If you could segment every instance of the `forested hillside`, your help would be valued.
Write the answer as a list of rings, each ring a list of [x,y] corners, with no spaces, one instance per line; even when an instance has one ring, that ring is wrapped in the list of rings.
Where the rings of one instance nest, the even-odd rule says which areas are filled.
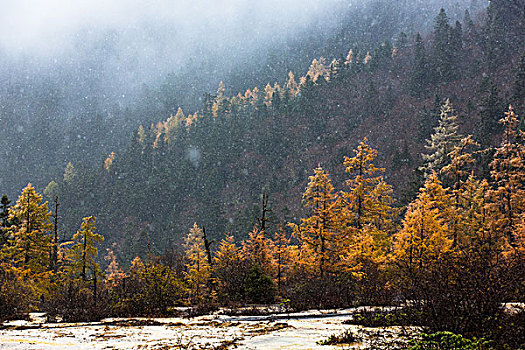
[[[255,86],[263,89],[266,83],[278,81],[282,85],[289,70],[303,76],[314,57],[339,57],[356,45],[363,51],[372,50],[378,42],[391,39],[395,33],[420,31],[427,32],[432,28],[433,19],[441,6],[449,9],[448,14],[453,19],[462,19],[464,9],[469,8],[473,18],[484,10],[487,2],[466,0],[428,1],[412,0],[392,2],[388,0],[338,2],[334,0],[315,10],[285,8],[278,15],[264,3],[237,4],[249,14],[239,18],[228,18],[225,7],[217,6],[208,23],[195,12],[192,24],[174,14],[159,13],[153,18],[141,18],[136,25],[112,28],[110,24],[98,23],[100,16],[71,32],[45,36],[56,25],[74,20],[74,18],[60,18],[61,10],[50,21],[54,23],[33,32],[34,39],[24,51],[24,31],[42,23],[29,19],[11,23],[7,9],[0,34],[0,148],[3,155],[0,159],[0,191],[13,196],[30,181],[40,188],[61,176],[68,162],[91,167],[99,164],[112,151],[118,152],[129,144],[131,134],[141,123],[146,128],[176,113],[179,106],[188,114],[201,109],[205,92],[215,92],[220,81],[224,81],[228,96]],[[9,23],[22,32],[10,33]],[[83,21],[94,11],[90,10],[79,19]]]
[[[512,102],[518,114],[523,107],[523,37],[516,34],[521,30],[522,18],[495,3],[484,18],[475,23],[467,10],[462,21],[451,22],[443,10],[434,19],[434,28],[431,33],[408,37],[400,32],[393,43],[385,41],[369,52],[353,47],[336,57],[314,59],[304,76],[290,72],[282,82],[250,89],[229,97],[222,82],[214,95],[206,95],[202,110],[185,114],[181,108],[165,121],[141,126],[135,131],[128,148],[114,149],[105,161],[95,168],[76,163],[69,163],[64,174],[49,185],[45,192],[51,201],[58,194],[61,204],[62,232],[72,232],[86,212],[97,216],[108,243],[122,247],[118,254],[129,258],[146,252],[145,239],[149,235],[154,252],[161,252],[179,242],[193,221],[205,226],[212,237],[217,238],[228,232],[239,238],[245,237],[260,214],[260,196],[267,193],[272,211],[269,225],[274,230],[281,224],[296,220],[302,214],[301,197],[311,170],[320,165],[331,172],[335,184],[341,185],[346,177],[341,162],[365,136],[379,152],[378,163],[387,169],[385,177],[394,187],[396,206],[400,207],[412,200],[423,181],[420,168],[426,143],[438,122],[442,104],[449,98],[458,116],[459,133],[470,135],[485,148],[497,145],[504,129],[497,123]],[[483,177],[488,174],[489,154],[478,155],[476,170]]]

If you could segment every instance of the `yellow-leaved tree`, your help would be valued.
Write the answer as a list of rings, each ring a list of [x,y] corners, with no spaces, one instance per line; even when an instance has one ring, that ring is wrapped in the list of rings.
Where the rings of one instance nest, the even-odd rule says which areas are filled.
[[[386,183],[381,175],[380,175],[385,169],[376,167],[373,162],[377,156],[378,151],[369,146],[366,138],[359,144],[354,157],[344,157],[345,172],[350,176],[346,181],[348,190],[342,194],[345,201],[345,212],[348,225],[358,230],[362,229],[365,225],[373,225],[380,230],[387,230],[391,229],[392,197],[391,199],[392,187]]]
[[[202,304],[210,294],[209,285],[211,274],[211,267],[209,263],[205,248],[204,235],[202,230],[195,222],[193,226],[189,231],[185,239],[185,247],[186,269],[185,274],[189,289],[190,302],[193,304]]]
[[[28,312],[37,308],[36,301],[49,290],[49,282],[53,273],[50,265],[53,248],[51,233],[52,225],[50,221],[51,214],[48,209],[48,202],[42,203],[42,197],[30,183],[23,190],[16,203],[12,208],[8,207],[9,202],[6,197],[2,200],[3,210],[3,223],[0,247],[0,319],[23,316]]]
[[[520,120],[510,105],[508,110],[500,121],[504,126],[504,134],[501,144],[495,151],[493,160],[490,165],[492,181],[492,188],[489,192],[489,203],[486,207],[491,222],[490,235],[498,243],[493,249],[500,252],[496,257],[494,266],[501,265],[501,271],[497,282],[502,286],[501,290],[514,291],[514,295],[504,297],[508,299],[524,294],[525,288],[525,283],[522,276],[525,276],[525,150],[525,133],[519,129]]]
[[[468,135],[460,140],[452,147],[452,151],[447,155],[449,158],[449,164],[445,165],[439,172],[443,174],[448,178],[452,191],[452,204],[455,214],[450,223],[449,222],[454,247],[462,242],[464,243],[467,239],[469,227],[465,220],[464,214],[469,211],[473,209],[472,204],[469,200],[479,199],[479,194],[472,193],[472,185],[476,182],[481,185],[472,174],[472,165],[475,161],[473,155],[469,149],[480,145],[473,140],[472,135]],[[470,175],[469,179],[464,179]]]
[[[126,316],[163,316],[170,315],[174,306],[182,305],[186,292],[185,287],[175,271],[168,266],[164,264],[158,258],[150,259],[145,263],[137,256],[131,263],[124,283],[120,283],[117,289],[112,290],[119,301],[113,306],[117,315]]]
[[[510,105],[509,110],[505,113],[505,117],[499,121],[504,125],[504,135],[500,147],[496,148],[493,160],[490,165],[493,182],[493,189],[490,194],[493,204],[490,208],[495,215],[494,220],[494,230],[502,232],[511,245],[516,246],[519,242],[523,241],[523,232],[519,229],[524,225],[525,213],[525,143],[525,135],[523,131],[518,129],[519,123],[519,119]]]
[[[220,301],[225,303],[240,302],[245,299],[245,294],[244,287],[247,278],[248,262],[244,259],[241,248],[237,246],[232,235],[228,235],[220,241],[218,248],[213,259],[213,272],[216,288]]]
[[[291,223],[289,225],[300,243],[300,263],[307,268],[310,272],[323,278],[326,272],[332,268],[338,263],[341,234],[339,215],[340,210],[335,191],[328,173],[320,166],[314,170],[314,175],[309,177],[309,182],[303,195],[303,205],[310,210],[310,216],[302,219],[299,225]]]
[[[50,255],[52,251],[52,240],[51,231],[53,226],[50,220],[51,212],[49,211],[47,202],[42,203],[42,195],[36,192],[34,187],[29,183],[23,190],[16,203],[9,212],[9,220],[18,223],[10,228],[12,237],[12,247],[11,258],[15,265],[28,269],[31,274],[42,274],[49,270],[50,260]]]
[[[261,230],[256,225],[248,235],[248,239],[244,240],[242,244],[242,255],[250,265],[258,265],[266,275],[273,275],[276,268],[274,257],[275,248],[272,240],[266,236],[265,230]]]
[[[71,241],[63,244],[61,248],[62,262],[56,278],[51,286],[52,292],[46,300],[45,305],[46,311],[51,318],[60,315],[66,322],[87,321],[98,320],[106,316],[108,305],[105,293],[101,293],[103,286],[103,278],[100,267],[97,261],[98,253],[97,244],[102,242],[104,237],[96,232],[96,220],[94,216],[83,218],[80,229],[74,234]]]
[[[426,181],[424,186],[420,191],[417,198],[410,204],[404,219],[402,229],[394,235],[394,242],[393,261],[398,269],[402,287],[409,288],[419,283],[424,283],[425,273],[438,264],[443,257],[452,250],[452,239],[447,218],[444,210],[451,207],[452,197],[442,186],[436,174],[432,174]]]
[[[374,165],[378,152],[369,145],[365,137],[354,152],[354,157],[344,157],[345,172],[350,176],[346,181],[347,190],[341,193],[344,236],[342,254],[342,270],[352,273],[357,282],[358,293],[363,302],[384,302],[383,298],[388,295],[384,271],[387,253],[390,248],[390,242],[389,235],[393,229],[392,186],[386,183],[381,174],[385,170]]]
[[[98,274],[100,274],[100,267],[96,260],[98,256],[98,251],[97,244],[103,242],[104,238],[101,234],[96,233],[96,218],[93,216],[89,216],[84,218],[78,231],[72,236],[72,246],[70,247],[68,256],[71,262],[71,272],[85,281],[91,278],[97,278]]]
[[[488,195],[490,187],[488,181],[484,179],[482,180],[476,179],[475,175],[471,175],[464,181],[462,181],[458,190],[454,190],[454,197],[458,196],[459,206],[458,219],[455,234],[453,237],[456,247],[459,251],[468,253],[474,251],[478,252],[491,246],[496,244],[496,240],[489,229],[490,227],[490,220],[487,216],[487,212],[486,207],[488,203]]]
[[[346,181],[347,191],[343,192],[341,196],[343,201],[342,209],[344,224],[345,250],[343,267],[354,274],[359,279],[364,278],[368,275],[378,273],[377,269],[384,263],[386,254],[389,248],[389,233],[393,228],[392,219],[393,215],[392,202],[392,187],[385,182],[381,174],[385,170],[375,166],[373,162],[377,156],[377,151],[370,146],[366,138],[359,144],[354,157],[344,157],[345,172],[350,176]]]

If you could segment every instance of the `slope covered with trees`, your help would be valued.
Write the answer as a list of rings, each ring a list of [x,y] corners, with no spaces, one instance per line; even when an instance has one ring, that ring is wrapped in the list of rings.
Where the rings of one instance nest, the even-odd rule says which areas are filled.
[[[167,316],[177,312],[176,306],[189,306],[190,315],[210,311],[218,307],[281,302],[290,310],[345,307],[357,305],[403,305],[396,325],[418,325],[431,332],[453,332],[468,337],[483,337],[490,349],[521,348],[525,343],[523,336],[523,310],[508,312],[504,303],[511,301],[523,302],[525,279],[525,192],[524,133],[518,129],[519,118],[510,106],[501,121],[505,135],[491,157],[489,178],[483,178],[475,173],[474,153],[487,151],[470,142],[470,135],[456,145],[449,159],[430,173],[399,222],[400,213],[392,208],[392,187],[386,183],[375,165],[378,153],[365,138],[344,162],[346,178],[344,187],[337,191],[332,184],[329,173],[319,166],[314,170],[302,197],[305,214],[297,223],[291,222],[274,232],[267,227],[268,201],[264,194],[261,216],[245,240],[237,241],[227,234],[212,252],[205,230],[195,223],[188,231],[182,248],[156,256],[151,252],[149,237],[146,241],[148,252],[146,259],[135,258],[128,269],[121,269],[113,252],[108,249],[106,269],[103,273],[95,259],[98,253],[97,245],[104,238],[95,231],[95,217],[86,217],[72,241],[60,244],[43,225],[50,226],[47,205],[31,186],[24,189],[16,204],[9,210],[11,221],[2,228],[1,263],[0,318],[13,318],[35,309],[44,311],[52,318],[57,316],[66,321],[93,320],[108,316]],[[442,108],[445,114],[450,107],[448,101]]]
[[[289,72],[284,82],[253,88],[233,96],[227,96],[225,85],[221,83],[215,95],[207,95],[199,112],[187,115],[181,108],[165,121],[137,127],[127,148],[115,149],[100,167],[91,168],[77,164],[68,165],[66,173],[48,186],[45,192],[51,198],[58,193],[62,203],[61,224],[70,233],[86,213],[97,215],[108,246],[116,242],[122,249],[118,255],[131,258],[137,254],[146,254],[146,237],[150,237],[151,251],[159,253],[182,240],[184,233],[196,221],[207,228],[208,235],[216,239],[227,231],[239,238],[246,237],[259,213],[260,194],[264,191],[271,198],[272,208],[268,225],[273,229],[306,213],[299,204],[310,170],[320,165],[331,173],[334,185],[343,185],[346,176],[341,161],[364,136],[380,151],[378,161],[386,170],[384,177],[395,189],[391,196],[397,200],[396,208],[409,203],[424,183],[423,175],[449,159],[462,134],[472,133],[474,140],[486,148],[498,144],[503,131],[498,121],[511,102],[518,112],[524,107],[521,89],[523,39],[513,35],[522,27],[523,17],[505,14],[505,5],[493,1],[484,21],[473,22],[467,10],[463,22],[450,23],[446,12],[442,11],[435,17],[433,33],[409,38],[401,32],[394,43],[382,42],[375,50],[361,51],[356,47],[344,52],[343,57],[330,60],[321,57],[313,60],[306,74],[300,78]],[[476,154],[478,172],[488,177],[491,151]],[[497,64],[491,61],[495,43],[491,38],[498,35],[497,44],[502,53]],[[448,97],[457,112],[440,108]],[[442,130],[430,138],[435,126]]]
[[[206,34],[204,42],[190,42],[191,51],[186,47],[169,50],[180,34],[176,24],[163,22],[162,18],[141,31],[141,24],[136,35],[130,39],[130,33],[91,24],[74,33],[73,52],[33,57],[34,52],[56,44],[55,40],[44,41],[22,56],[10,51],[8,47],[0,46],[0,140],[1,158],[0,189],[12,197],[29,182],[42,189],[51,180],[60,177],[67,163],[71,162],[77,167],[83,164],[90,167],[99,164],[101,159],[113,151],[117,152],[128,145],[132,131],[142,124],[148,129],[150,125],[175,114],[180,105],[186,113],[201,110],[204,92],[215,91],[219,81],[224,80],[229,95],[257,86],[261,88],[268,82],[281,81],[289,71],[300,72],[307,70],[314,56],[337,57],[357,45],[364,51],[372,50],[377,42],[392,39],[392,33],[420,30],[425,31],[432,27],[432,19],[441,6],[450,9],[449,16],[462,19],[464,7],[468,7],[474,18],[488,3],[482,0],[433,0],[429,1],[411,0],[392,2],[388,0],[369,0],[361,2],[341,2],[336,7],[329,6],[313,11],[324,13],[309,27],[304,28],[294,21],[279,24],[276,28],[260,28],[261,23],[245,23],[242,33],[238,31],[232,36],[222,37],[223,32]],[[239,26],[245,18],[220,20],[218,12],[213,18],[224,24],[227,34],[232,20]],[[195,25],[194,30],[206,33],[206,26]],[[241,5],[258,9],[260,4]],[[177,64],[180,54],[186,59]],[[59,49],[67,51],[68,44]],[[278,28],[292,28],[290,32]]]

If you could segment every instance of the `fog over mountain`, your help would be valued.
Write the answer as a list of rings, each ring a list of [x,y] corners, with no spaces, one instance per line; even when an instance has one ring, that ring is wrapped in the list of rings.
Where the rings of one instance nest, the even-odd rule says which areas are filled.
[[[151,83],[170,72],[178,72],[182,67],[215,58],[216,64],[213,69],[223,72],[232,69],[255,51],[260,50],[283,38],[292,37],[309,26],[322,23],[322,31],[340,24],[335,13],[343,7],[352,6],[352,2],[336,0],[280,1],[249,2],[237,0],[219,1],[156,1],[147,4],[137,1],[80,1],[72,2],[54,1],[44,2],[27,0],[11,4],[4,3],[0,9],[0,44],[4,55],[10,61],[9,68],[13,72],[13,64],[29,75],[48,75],[53,79],[78,78],[64,76],[64,71],[71,70],[82,75],[95,86],[101,97],[108,94],[113,98],[133,91],[143,83]]]
[[[146,2],[121,0],[111,1],[48,1],[24,0],[15,2],[0,2],[0,153],[0,167],[6,170],[0,176],[0,189],[11,194],[30,181],[41,187],[60,176],[68,162],[97,166],[113,151],[126,147],[134,130],[141,124],[147,127],[166,119],[181,106],[186,114],[202,109],[205,94],[215,95],[220,81],[225,83],[227,96],[276,82],[283,84],[290,70],[299,77],[305,74],[314,58],[326,57],[328,61],[345,56],[350,48],[358,49],[364,53],[386,40],[394,42],[402,30],[411,38],[416,32],[429,33],[440,8],[444,6],[451,21],[462,20],[465,8],[469,8],[473,17],[487,6],[486,0],[363,0],[271,0],[252,2],[237,0],[207,1],[202,0],[158,1]]]
[[[352,6],[352,2],[337,0],[308,0],[304,1],[294,0],[280,1],[248,2],[240,0],[214,1],[156,1],[149,3],[138,1],[78,1],[71,3],[57,0],[44,2],[24,0],[13,4],[2,4],[2,23],[0,27],[0,40],[5,48],[44,55],[52,55],[73,49],[72,44],[78,39],[80,30],[88,30],[92,36],[95,32],[114,31],[123,34],[122,44],[143,44],[156,47],[177,45],[194,46],[197,41],[206,41],[210,44],[214,43],[219,47],[232,39],[246,38],[263,34],[270,35],[283,30],[289,31],[309,25],[312,21],[344,5]],[[148,39],[155,39],[155,45],[148,45]]]
[[[15,3],[5,2],[0,6],[0,50],[4,62],[2,75],[16,81],[20,75],[31,82],[38,76],[59,84],[65,92],[67,104],[89,99],[89,103],[100,105],[128,104],[145,85],[164,82],[169,73],[186,74],[184,84],[194,92],[191,99],[215,88],[220,80],[227,80],[230,75],[252,66],[276,65],[276,57],[294,53],[299,45],[320,46],[346,27],[359,24],[361,33],[354,33],[355,39],[374,38],[374,27],[384,26],[385,18],[373,18],[372,14],[378,15],[378,10],[389,13],[396,31],[389,34],[393,37],[401,28],[410,31],[428,28],[440,6],[456,7],[461,14],[465,1],[403,1],[392,3],[386,1],[330,0],[273,0],[249,2],[243,0],[197,1],[184,0],[175,2],[164,0],[150,2],[118,0],[109,2],[101,0],[66,2],[55,0],[43,2],[35,0],[23,0]],[[200,107],[198,102],[179,96],[177,103],[195,109]],[[283,79],[282,72],[295,68],[288,60],[273,78]],[[251,79],[258,74],[249,74]]]

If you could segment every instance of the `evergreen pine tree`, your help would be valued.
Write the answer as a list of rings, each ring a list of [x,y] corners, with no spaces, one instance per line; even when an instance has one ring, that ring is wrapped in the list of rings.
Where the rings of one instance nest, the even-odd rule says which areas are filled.
[[[434,133],[432,134],[425,147],[430,153],[422,155],[425,164],[420,168],[427,177],[435,173],[439,174],[442,168],[450,163],[450,154],[457,145],[462,137],[457,131],[458,127],[457,122],[457,117],[453,110],[449,98],[441,108],[439,124],[434,130]]]
[[[479,116],[479,134],[477,138],[480,140],[483,145],[487,146],[491,144],[491,136],[500,131],[502,126],[498,123],[500,116],[504,111],[504,107],[501,99],[499,96],[499,91],[495,84],[488,80],[481,83],[487,87],[485,95],[481,100],[479,108],[480,109]]]
[[[462,72],[461,66],[460,64],[463,60],[463,29],[461,23],[456,20],[455,27],[451,28],[450,33],[449,45],[450,49],[450,63],[449,67],[450,71],[448,73],[451,79],[457,79],[461,78]]]
[[[451,30],[448,19],[444,9],[442,8],[435,20],[433,48],[432,55],[434,72],[436,75],[436,80],[439,82],[445,82],[450,80],[452,71],[452,55],[451,57],[452,48],[450,44]]]
[[[420,34],[418,33],[415,40],[414,57],[414,61],[411,75],[410,86],[410,91],[414,96],[418,97],[424,94],[427,88],[428,80],[428,70],[426,54],[424,45]]]
[[[8,237],[8,233],[7,229],[10,225],[9,216],[9,210],[11,201],[8,199],[7,195],[4,194],[1,199],[0,203],[1,205],[0,210],[1,208],[0,217],[1,222],[0,233],[0,251],[7,243]]]
[[[395,47],[399,50],[405,50],[408,44],[408,38],[405,32],[402,31],[397,37],[395,44]]]
[[[463,25],[465,29],[465,34],[469,45],[474,43],[476,39],[477,35],[477,34],[474,22],[471,17],[470,13],[468,9],[466,9],[464,14]]]
[[[504,56],[507,49],[505,34],[505,27],[506,23],[504,21],[501,9],[502,1],[491,1],[487,11],[487,21],[484,30],[484,35],[485,49],[487,53],[487,61],[489,69],[494,69],[499,65],[500,57]]]
[[[1,226],[4,228],[10,226],[8,218],[9,218],[9,213],[10,205],[11,201],[8,199],[7,195],[4,194],[1,199],[0,203],[1,207],[0,206],[1,211],[0,214]]]
[[[525,108],[525,52],[521,56],[515,75],[515,81],[513,89],[513,99],[517,104],[518,107]]]

